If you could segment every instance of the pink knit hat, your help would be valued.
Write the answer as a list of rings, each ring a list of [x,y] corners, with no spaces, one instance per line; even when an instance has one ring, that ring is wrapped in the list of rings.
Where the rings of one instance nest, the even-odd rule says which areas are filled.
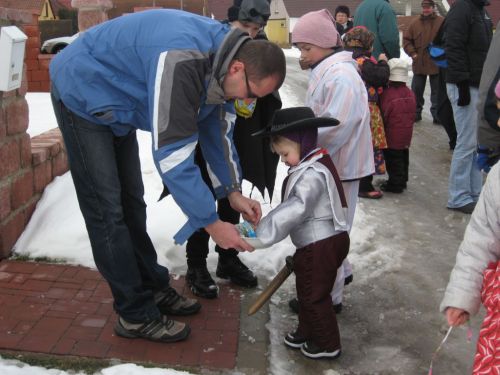
[[[292,34],[292,44],[301,43],[309,43],[324,48],[331,48],[339,46],[342,46],[342,42],[333,17],[327,9],[323,9],[318,11],[313,11],[301,16],[294,27]]]
[[[500,100],[500,80],[499,80],[496,85],[495,90],[495,94],[498,100]]]

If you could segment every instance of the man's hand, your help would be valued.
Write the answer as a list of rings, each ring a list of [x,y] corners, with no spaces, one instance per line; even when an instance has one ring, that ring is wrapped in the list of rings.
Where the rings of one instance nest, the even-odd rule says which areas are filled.
[[[449,325],[454,327],[462,325],[466,323],[469,319],[469,313],[462,309],[452,307],[448,307],[446,310],[446,317]]]
[[[220,220],[213,223],[206,226],[205,229],[209,234],[212,238],[215,243],[224,249],[229,249],[233,248],[239,251],[252,251],[255,249],[242,239],[239,233],[234,225]]]
[[[257,225],[261,218],[262,214],[260,203],[252,199],[244,197],[240,192],[236,191],[228,194],[228,199],[232,208],[242,214],[243,218],[252,224]]]
[[[385,53],[381,53],[378,57],[378,61],[386,61],[387,63],[388,59]]]

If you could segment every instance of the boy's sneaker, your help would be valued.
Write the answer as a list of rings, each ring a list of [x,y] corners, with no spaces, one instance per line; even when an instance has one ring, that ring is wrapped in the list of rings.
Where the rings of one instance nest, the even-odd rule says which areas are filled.
[[[284,339],[284,343],[289,347],[294,349],[298,349],[302,347],[302,346],[306,341],[303,337],[299,336],[297,332],[291,332],[286,335]]]
[[[253,288],[257,286],[258,282],[257,277],[253,273],[246,265],[242,263],[242,262],[237,255],[233,256],[229,256],[223,257],[219,256],[218,263],[216,271],[216,276],[223,279],[230,279],[231,282],[239,286],[249,288]]]
[[[339,349],[332,351],[324,350],[320,348],[312,342],[308,341],[303,344],[300,349],[303,355],[309,358],[318,359],[324,358],[329,359],[334,359],[338,358],[341,354],[341,350]]]
[[[193,294],[200,297],[210,299],[217,298],[219,290],[215,282],[207,269],[206,264],[201,266],[191,267],[189,265],[186,275],[186,280],[187,284],[190,288]]]
[[[178,294],[176,290],[173,287],[169,286],[166,289],[160,292],[156,293],[155,297],[155,301],[158,308],[162,314],[167,315],[175,315],[180,316],[191,315],[197,313],[201,308],[201,306],[197,300],[184,297]]]
[[[180,341],[186,339],[190,333],[190,328],[187,324],[169,319],[164,315],[160,318],[150,322],[140,323],[131,323],[120,317],[119,318],[114,328],[115,333],[119,336],[127,338],[139,338],[166,343]]]

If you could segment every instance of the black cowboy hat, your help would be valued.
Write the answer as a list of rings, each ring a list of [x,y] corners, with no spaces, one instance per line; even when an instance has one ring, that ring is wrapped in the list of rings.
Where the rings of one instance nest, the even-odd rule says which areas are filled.
[[[314,128],[335,126],[340,123],[337,119],[333,118],[319,117],[315,117],[314,113],[310,107],[293,107],[275,111],[271,123],[271,125],[257,132],[252,134],[252,136],[269,136],[303,128]]]

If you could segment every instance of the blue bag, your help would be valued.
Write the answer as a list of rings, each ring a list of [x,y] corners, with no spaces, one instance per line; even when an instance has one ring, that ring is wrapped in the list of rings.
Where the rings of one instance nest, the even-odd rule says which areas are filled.
[[[431,43],[427,48],[430,56],[432,60],[438,67],[443,68],[447,68],[448,66],[447,60],[444,48],[438,45]]]

